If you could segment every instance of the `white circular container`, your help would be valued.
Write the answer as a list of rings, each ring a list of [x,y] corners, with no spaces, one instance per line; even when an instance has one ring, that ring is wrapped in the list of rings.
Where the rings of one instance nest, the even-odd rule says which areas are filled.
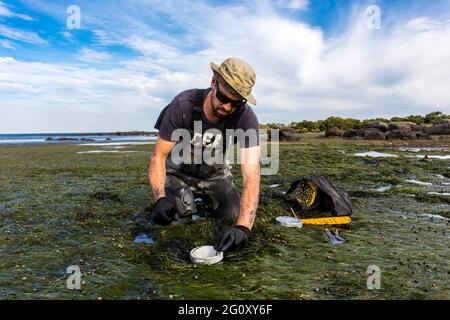
[[[214,264],[220,262],[223,258],[223,252],[221,251],[219,252],[215,250],[213,246],[201,246],[195,248],[191,250],[190,255],[191,260],[193,263],[200,264]]]
[[[295,227],[300,228],[302,227],[302,223],[300,219],[288,216],[280,216],[276,218],[276,223],[282,226],[287,227]]]

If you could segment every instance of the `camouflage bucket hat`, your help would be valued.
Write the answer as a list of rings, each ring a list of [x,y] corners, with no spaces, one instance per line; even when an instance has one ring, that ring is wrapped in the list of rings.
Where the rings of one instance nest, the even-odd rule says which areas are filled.
[[[238,58],[228,58],[219,66],[211,61],[210,65],[211,69],[215,72],[219,74],[230,86],[246,100],[256,106],[256,100],[251,92],[256,80],[256,76],[254,70],[249,64],[242,60]]]

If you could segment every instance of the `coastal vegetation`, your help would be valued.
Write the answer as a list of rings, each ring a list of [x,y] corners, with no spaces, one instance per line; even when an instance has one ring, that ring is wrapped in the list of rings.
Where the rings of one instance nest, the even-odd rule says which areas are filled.
[[[450,118],[450,116],[440,111],[434,111],[424,116],[420,115],[411,115],[404,117],[393,117],[389,119],[381,118],[366,119],[362,120],[351,118],[344,118],[333,116],[331,116],[324,120],[313,121],[305,120],[297,122],[292,122],[288,124],[276,123],[268,123],[261,126],[264,129],[277,128],[284,127],[293,129],[298,132],[316,132],[325,131],[328,129],[335,127],[342,130],[355,129],[360,129],[366,127],[369,122],[381,122],[385,123],[396,122],[410,122],[419,125],[427,124],[430,125],[434,125]]]

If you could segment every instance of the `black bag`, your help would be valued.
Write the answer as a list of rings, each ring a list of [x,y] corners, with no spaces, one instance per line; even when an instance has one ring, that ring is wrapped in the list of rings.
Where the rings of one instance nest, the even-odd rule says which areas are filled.
[[[347,192],[342,188],[334,186],[325,176],[312,176],[309,178],[301,178],[293,182],[286,194],[287,195],[291,193],[302,206],[304,210],[330,211],[334,216],[350,216],[352,213],[352,205],[351,200]]]

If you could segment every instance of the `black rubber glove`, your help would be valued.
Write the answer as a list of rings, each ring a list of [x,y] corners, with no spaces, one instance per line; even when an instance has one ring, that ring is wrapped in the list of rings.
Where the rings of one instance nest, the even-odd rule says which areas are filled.
[[[174,205],[169,201],[167,197],[162,197],[157,200],[152,217],[153,221],[157,224],[165,226],[170,224],[173,220],[178,220],[178,212]]]
[[[231,248],[235,248],[246,243],[249,237],[250,231],[246,226],[237,225],[233,227],[226,226],[221,232],[218,237],[214,246],[215,250],[220,251],[225,251]]]

